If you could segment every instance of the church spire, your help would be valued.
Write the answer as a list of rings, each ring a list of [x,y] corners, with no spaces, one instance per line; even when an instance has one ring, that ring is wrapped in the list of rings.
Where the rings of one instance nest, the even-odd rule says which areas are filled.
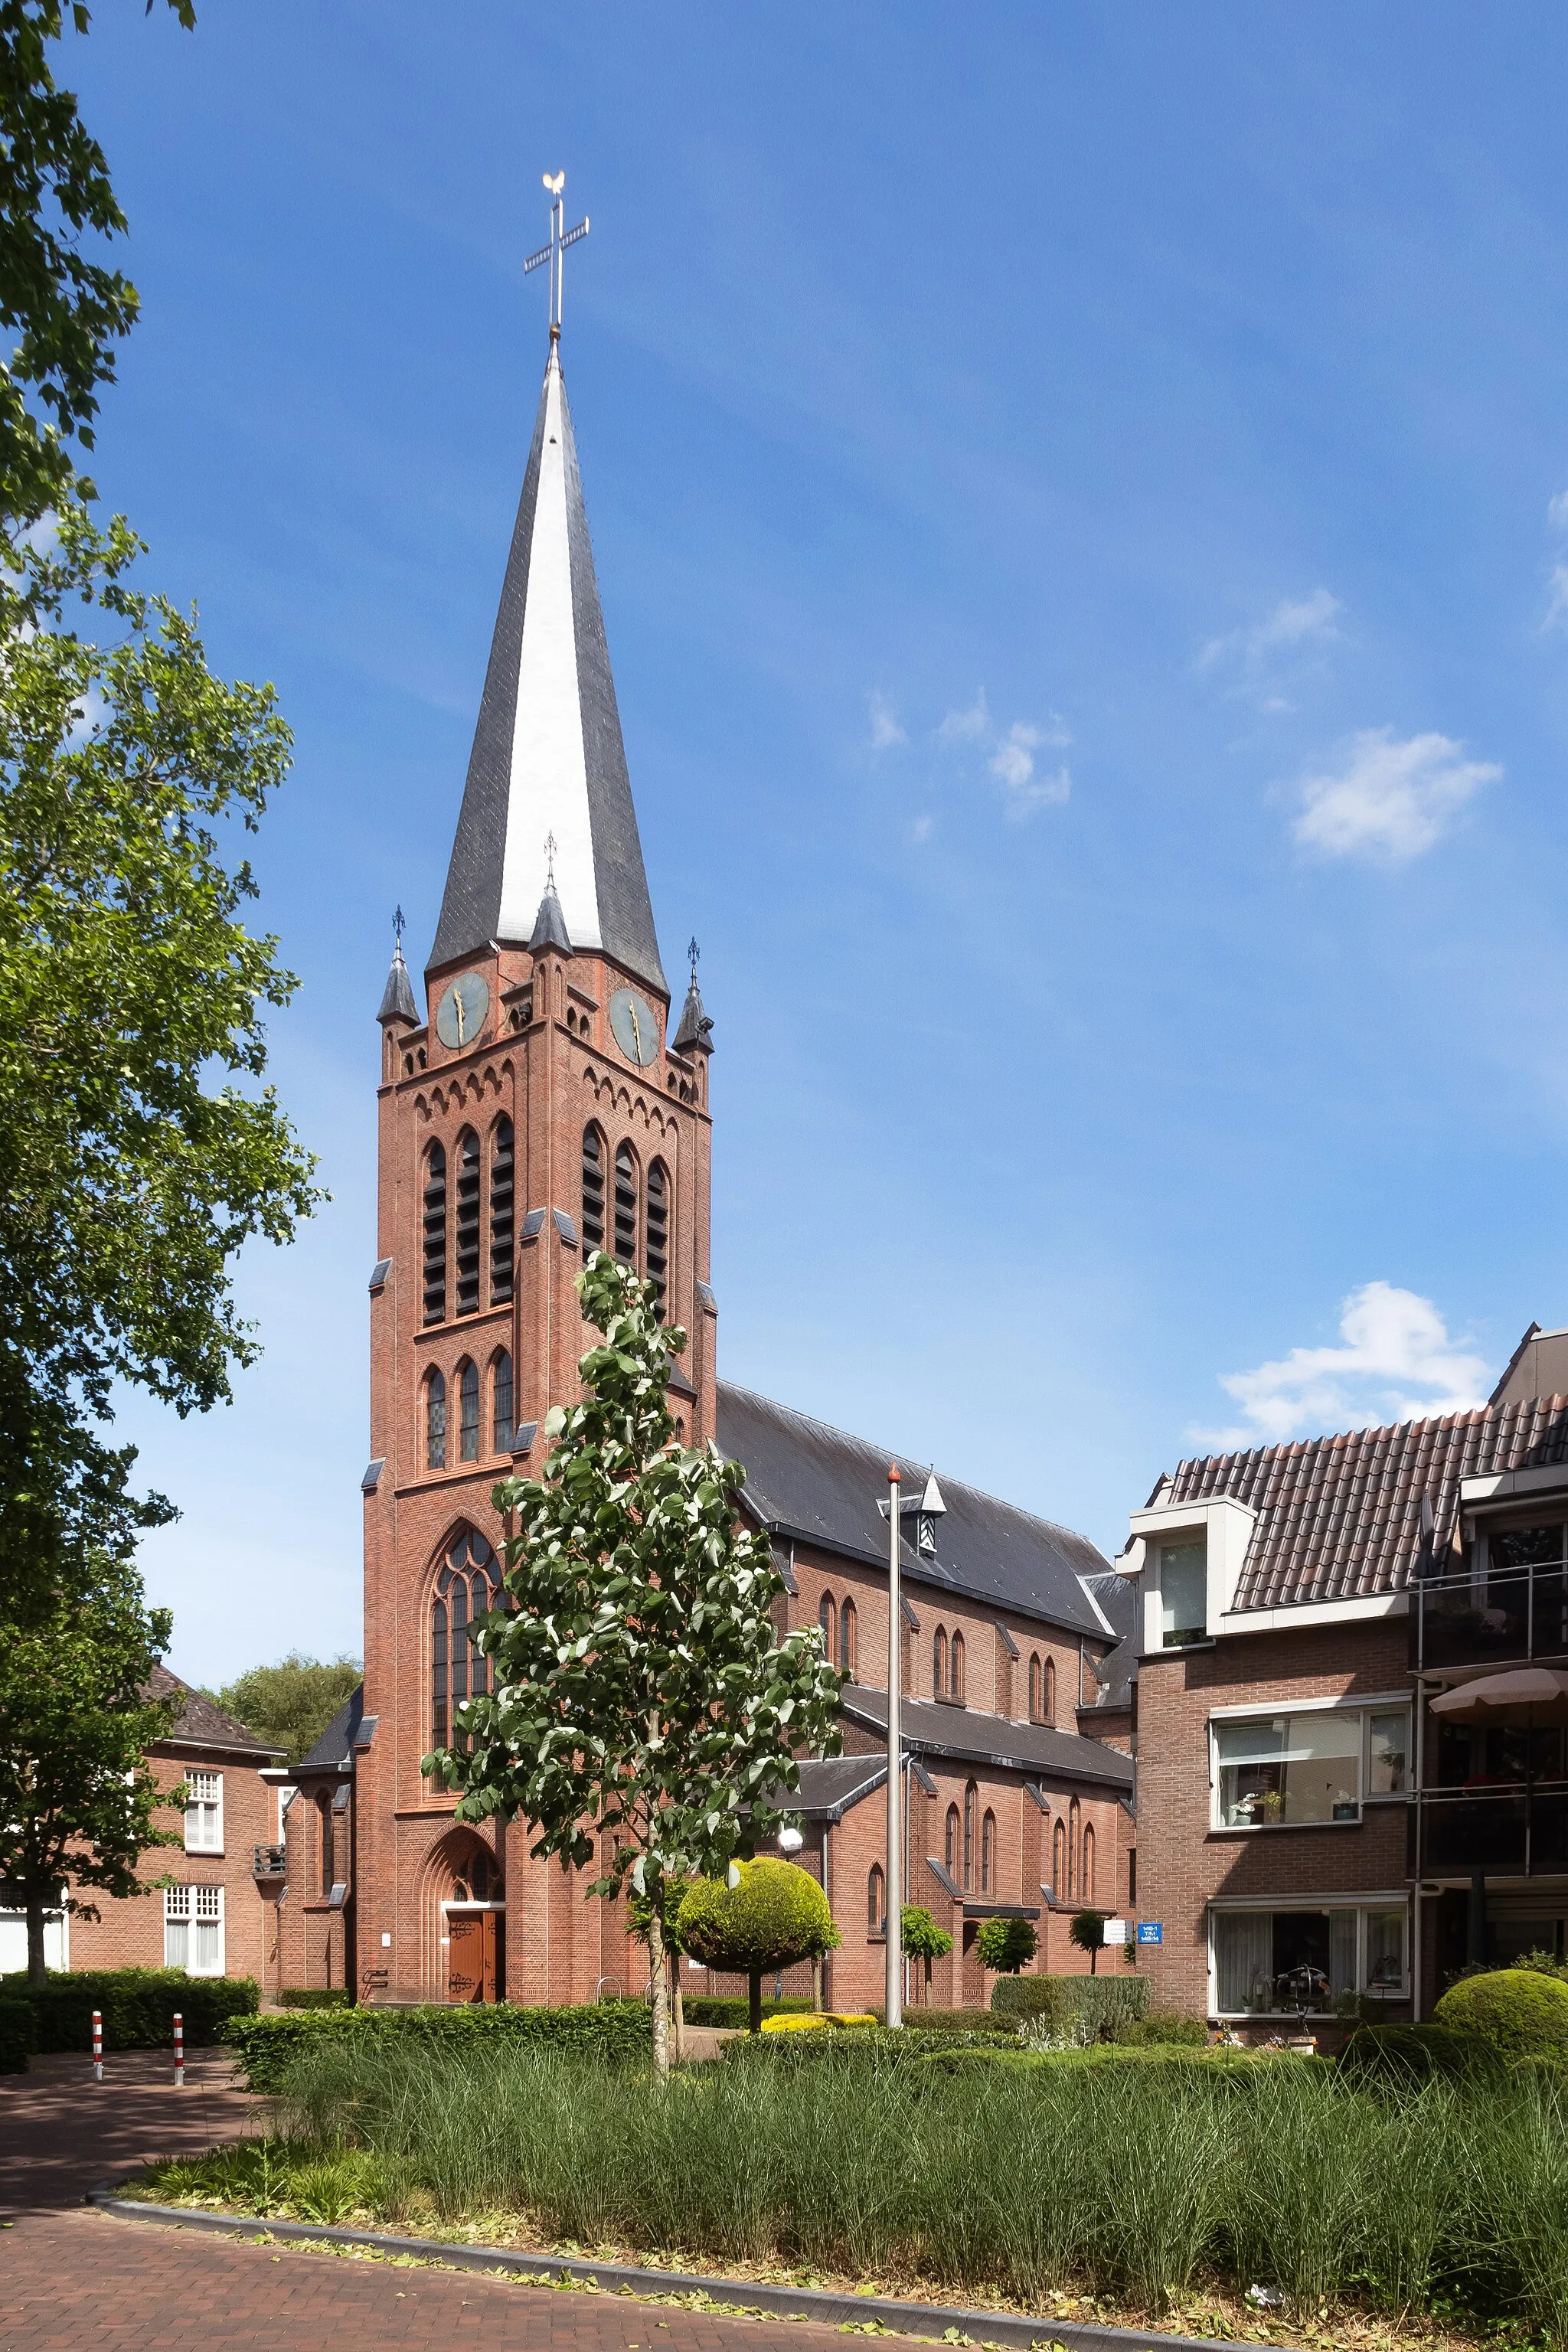
[[[700,950],[694,937],[689,946],[690,968],[689,984],[679,1024],[672,1043],[673,1051],[687,1052],[694,1049],[711,1052],[712,1019],[706,1014],[696,973]]]
[[[400,1021],[417,1026],[418,1017],[409,972],[402,950],[402,935],[405,921],[399,905],[394,918],[395,947],[377,1020],[382,1025],[393,1021]]]
[[[555,885],[563,930],[578,952],[600,950],[652,987],[666,992],[631,793],[556,336],[552,334],[431,962],[441,965],[497,940],[521,945],[531,940],[546,887],[545,836],[555,836]]]

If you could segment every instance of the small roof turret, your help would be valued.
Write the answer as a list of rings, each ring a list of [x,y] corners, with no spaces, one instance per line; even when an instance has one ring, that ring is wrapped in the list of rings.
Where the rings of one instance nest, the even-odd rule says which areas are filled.
[[[712,1051],[712,1020],[706,1014],[697,978],[697,966],[700,951],[695,937],[689,943],[690,975],[689,987],[679,1024],[672,1042],[672,1049],[677,1052]]]
[[[395,917],[395,949],[377,1018],[382,1025],[396,1020],[416,1027],[419,1020],[409,971],[403,954],[401,941],[404,921],[400,907]]]
[[[536,955],[543,949],[552,949],[567,956],[574,953],[562,905],[553,882],[551,877],[541,899],[532,931],[528,943],[530,951]]]

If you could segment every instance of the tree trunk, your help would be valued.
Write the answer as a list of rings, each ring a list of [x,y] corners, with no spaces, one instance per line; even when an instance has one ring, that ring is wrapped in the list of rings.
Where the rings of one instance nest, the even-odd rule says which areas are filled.
[[[752,2035],[759,2035],[762,2028],[762,1971],[753,1969],[749,1976],[749,2003],[748,2032]]]
[[[673,1992],[672,2007],[674,2053],[676,2060],[681,2063],[685,2061],[683,1992],[680,1967],[680,1955],[677,1952],[668,1955],[668,1964]]]
[[[1091,1947],[1090,1950],[1091,1967],[1091,1975],[1097,1975],[1098,1953],[1098,1947]]]
[[[45,1906],[43,1897],[30,1887],[26,1901],[27,1949],[27,1974],[30,1986],[44,1989],[47,1979],[45,1955]]]
[[[668,2084],[669,2071],[669,2015],[668,1980],[668,1964],[661,1920],[657,1907],[650,1910],[648,1925],[654,2077],[660,2088]]]
[[[812,1955],[813,1998],[814,2012],[820,2014],[823,2010],[823,1955],[819,1953]]]

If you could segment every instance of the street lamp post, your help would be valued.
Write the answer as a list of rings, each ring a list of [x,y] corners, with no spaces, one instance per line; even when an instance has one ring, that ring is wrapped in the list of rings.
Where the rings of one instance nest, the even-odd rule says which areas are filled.
[[[889,1467],[889,1632],[888,1715],[887,1719],[886,2023],[889,2028],[901,2027],[903,1998],[902,1969],[903,1843],[901,1817],[901,1633],[900,1553],[900,1475],[897,1464]]]

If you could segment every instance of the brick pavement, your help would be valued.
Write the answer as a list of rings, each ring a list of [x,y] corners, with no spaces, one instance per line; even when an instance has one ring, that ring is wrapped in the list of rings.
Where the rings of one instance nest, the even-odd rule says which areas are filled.
[[[175,2094],[163,2053],[136,2053],[106,2061],[106,2084],[93,2087],[88,2064],[76,2057],[35,2059],[29,2076],[0,2078],[0,2210],[8,2223],[0,2236],[0,2352],[316,2352],[336,2341],[361,2352],[481,2338],[498,2352],[842,2352],[837,2329],[795,2323],[755,2322],[667,2310],[621,2298],[540,2288],[465,2273],[407,2269],[300,2250],[276,2252],[264,2246],[114,2219],[80,2204],[85,2189],[120,2175],[152,2154],[194,2152],[244,2129],[250,2103],[233,2085],[226,2061],[194,2053],[187,2090]]]

